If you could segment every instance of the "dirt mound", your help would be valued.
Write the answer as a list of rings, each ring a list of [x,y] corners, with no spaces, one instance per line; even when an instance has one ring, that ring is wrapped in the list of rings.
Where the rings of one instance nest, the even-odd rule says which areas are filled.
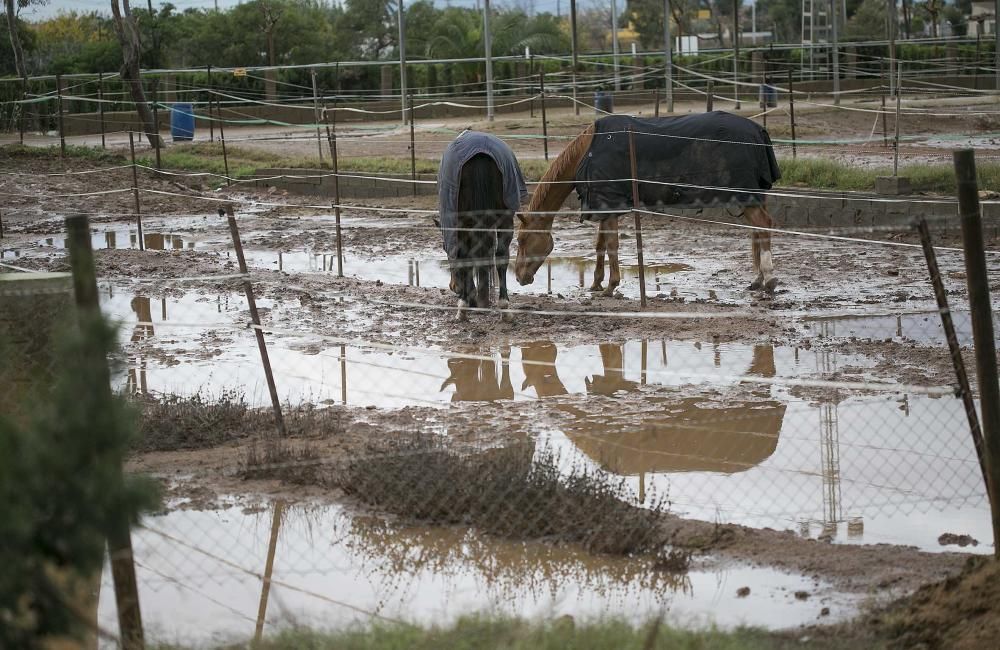
[[[969,650],[995,647],[1000,636],[1000,564],[991,558],[976,557],[969,559],[960,575],[921,588],[910,597],[900,600],[875,620],[876,625],[883,626],[890,639],[890,647],[905,648],[947,648],[955,650]]]

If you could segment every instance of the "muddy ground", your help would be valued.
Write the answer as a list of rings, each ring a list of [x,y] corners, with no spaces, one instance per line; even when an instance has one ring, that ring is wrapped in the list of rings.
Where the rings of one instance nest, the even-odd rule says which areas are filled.
[[[474,314],[465,325],[454,321],[453,297],[443,284],[439,235],[425,211],[435,208],[431,199],[373,201],[344,215],[345,277],[332,271],[336,245],[329,213],[291,206],[303,199],[274,192],[212,191],[143,173],[141,197],[149,250],[137,251],[130,190],[87,197],[74,194],[129,188],[131,169],[88,175],[54,175],[95,168],[95,162],[0,153],[0,192],[5,193],[3,263],[31,270],[68,270],[68,261],[60,243],[64,217],[85,212],[92,218],[98,275],[112,305],[114,294],[133,297],[110,312],[124,321],[125,357],[133,365],[142,357],[142,373],[121,382],[139,393],[162,373],[233,361],[232,350],[241,350],[242,365],[208,379],[196,374],[196,388],[241,391],[254,353],[240,279],[212,280],[202,276],[232,274],[237,269],[225,221],[215,214],[220,199],[235,204],[265,329],[275,346],[305,357],[335,354],[339,345],[385,352],[360,378],[370,398],[313,400],[308,390],[286,396],[292,406],[317,400],[321,410],[289,411],[290,444],[329,468],[360,451],[368,441],[391,432],[447,433],[458,443],[484,449],[497,444],[535,445],[543,432],[558,431],[604,469],[636,460],[609,460],[606,447],[593,452],[585,440],[665,427],[657,418],[676,411],[696,424],[715,408],[719,421],[759,411],[787,418],[785,403],[798,403],[809,415],[840,407],[847,438],[847,415],[889,400],[888,409],[871,411],[878,419],[915,407],[930,409],[928,422],[907,422],[892,440],[859,438],[855,448],[880,453],[923,443],[906,437],[962,425],[937,409],[947,398],[922,395],[921,388],[949,388],[955,379],[932,312],[935,303],[920,249],[911,233],[857,233],[872,242],[848,242],[780,235],[773,238],[779,286],[774,296],[746,290],[751,278],[748,235],[738,230],[676,221],[644,222],[646,264],[660,269],[647,279],[650,301],[640,317],[635,277],[630,275],[614,298],[589,293],[594,228],[568,217],[557,221],[554,280],[550,294],[542,268],[534,288],[511,285],[514,320],[504,323],[496,313]],[[902,594],[961,569],[968,556],[959,552],[930,552],[922,541],[913,546],[852,543],[835,532],[847,522],[846,512],[816,532],[793,531],[795,515],[769,527],[731,513],[720,518],[681,499],[665,526],[675,546],[694,551],[700,563],[739,561],[824,578],[841,591],[882,597]],[[245,504],[276,499],[299,502],[351,502],[322,482],[244,478],[250,443],[272,430],[265,410],[231,419],[220,415],[172,421],[161,412],[129,466],[162,477],[171,507],[213,509],[236,494]],[[689,464],[665,472],[741,476],[766,466],[772,450],[731,450],[727,438],[714,449],[682,450]],[[960,254],[942,249],[939,258],[953,310],[967,309],[964,269]],[[156,319],[161,301],[164,320],[199,320],[218,303],[225,320],[194,331],[158,329],[156,335],[133,323]],[[954,521],[920,508],[914,522],[932,536],[969,531],[951,528]],[[929,502],[982,499],[973,481],[952,493],[920,495]],[[862,381],[908,385],[898,404],[882,390],[859,388]],[[815,437],[815,425],[785,423],[781,440]],[[866,488],[899,478],[876,469],[853,478]],[[623,219],[622,264],[634,265],[634,237]],[[779,471],[818,477],[820,472],[801,460]],[[963,463],[955,474],[970,475],[968,448],[948,448]],[[667,380],[668,346],[673,370],[690,371],[696,379]],[[1000,289],[1000,268],[990,256],[990,284],[995,296]],[[379,365],[404,363],[404,375],[379,375]],[[638,441],[638,455],[676,453]],[[579,378],[564,365],[552,372],[556,358],[582,364]],[[408,277],[408,261],[421,261],[423,281]],[[795,484],[776,478],[766,488],[792,493]],[[968,320],[959,319],[960,334],[970,361]],[[905,467],[918,449],[886,457]],[[938,232],[936,245],[955,248],[960,242]],[[736,422],[736,432],[779,437]],[[306,367],[298,372],[303,385],[319,381]],[[645,366],[662,343],[662,366]],[[847,382],[836,390],[811,380]],[[633,357],[641,340],[642,369]],[[420,360],[428,353],[444,370]],[[829,121],[825,133],[847,127]],[[228,312],[220,305],[229,298],[237,305]],[[383,213],[377,207],[403,208],[403,212]],[[162,398],[156,386],[144,391]],[[746,408],[737,416],[724,409]]]

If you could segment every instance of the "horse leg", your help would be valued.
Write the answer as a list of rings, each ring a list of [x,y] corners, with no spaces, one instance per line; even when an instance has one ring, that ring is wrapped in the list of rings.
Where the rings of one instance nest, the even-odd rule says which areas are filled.
[[[761,251],[758,231],[751,231],[751,247],[752,267],[754,278],[747,290],[754,291],[761,289],[763,285],[763,281],[760,269],[760,257]]]
[[[604,271],[604,260],[607,244],[607,239],[605,231],[605,221],[599,221],[598,224],[596,241],[595,245],[596,253],[596,262],[593,282],[589,291],[600,291],[603,289]]]
[[[619,226],[617,217],[612,217],[605,220],[606,228],[606,244],[608,257],[609,271],[609,280],[608,285],[602,295],[607,296],[613,296],[616,288],[620,285],[621,278],[619,260]]]
[[[499,290],[498,306],[501,311],[501,320],[508,321],[512,320],[510,312],[503,311],[509,309],[509,300],[507,286],[507,270],[509,262],[509,251],[513,235],[513,214],[508,214],[500,219],[496,233],[495,263],[498,278]]]
[[[771,250],[771,235],[769,231],[757,231],[757,249],[755,253],[759,270],[761,286],[767,293],[774,293],[778,280],[774,275],[774,265]],[[764,206],[747,208],[746,215],[752,225],[764,228],[771,228],[775,227],[775,222]]]

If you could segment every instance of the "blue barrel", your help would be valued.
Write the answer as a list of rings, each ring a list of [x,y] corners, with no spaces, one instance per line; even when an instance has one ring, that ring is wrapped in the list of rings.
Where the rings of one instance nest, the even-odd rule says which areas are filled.
[[[173,141],[190,141],[194,139],[195,123],[195,118],[192,103],[174,103],[171,107],[171,134]]]
[[[594,95],[594,103],[596,111],[595,111],[598,116],[609,114],[614,112],[614,100],[613,93],[606,91],[596,91]]]

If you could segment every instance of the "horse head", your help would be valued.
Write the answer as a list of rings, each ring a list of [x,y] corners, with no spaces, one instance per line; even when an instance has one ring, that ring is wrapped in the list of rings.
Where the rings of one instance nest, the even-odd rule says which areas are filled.
[[[554,243],[551,232],[552,216],[529,214],[518,214],[519,224],[517,235],[518,244],[514,267],[515,275],[518,282],[522,286],[530,284],[534,281],[534,277],[540,267],[553,248]],[[533,208],[529,204],[529,211]]]

